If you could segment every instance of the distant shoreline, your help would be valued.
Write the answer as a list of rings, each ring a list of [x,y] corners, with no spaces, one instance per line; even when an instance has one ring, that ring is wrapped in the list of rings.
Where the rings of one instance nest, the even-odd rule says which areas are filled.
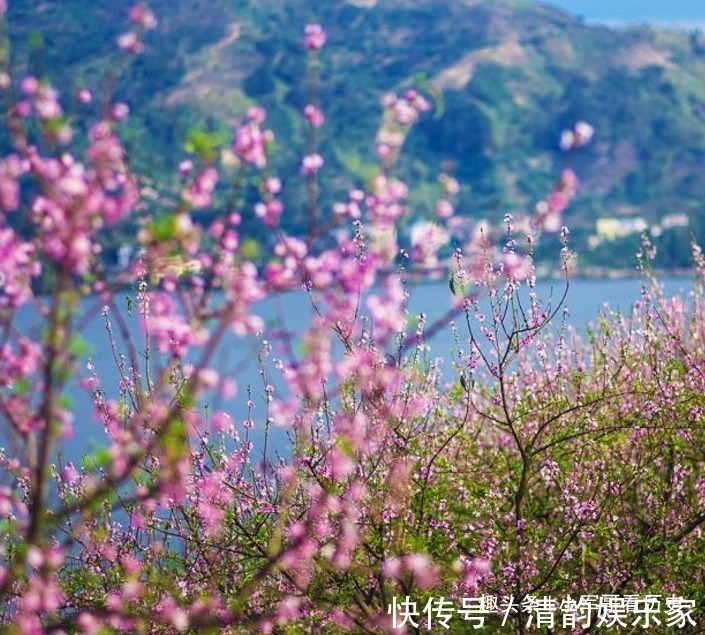
[[[638,279],[642,276],[636,268],[610,268],[593,266],[573,269],[568,272],[568,281],[575,280],[591,280],[600,281]],[[428,283],[432,284],[447,281],[453,270],[449,267],[441,266],[432,270],[410,269],[400,270],[388,270],[381,273],[375,285],[379,284],[386,278],[399,273],[405,282],[416,285]],[[109,272],[106,278],[106,287],[114,293],[123,293],[135,290],[137,279],[129,280],[124,271],[113,275]],[[670,278],[693,278],[695,274],[695,268],[653,268],[652,271],[657,279]],[[547,267],[537,266],[536,280],[540,282],[565,280],[566,274],[559,270],[552,270]],[[100,293],[79,282],[77,286],[84,297],[96,296]],[[45,290],[41,289],[35,289],[35,297],[45,297],[49,294]],[[274,294],[286,293],[296,291],[298,287],[286,290],[282,288]],[[159,282],[148,285],[154,290],[160,288]]]

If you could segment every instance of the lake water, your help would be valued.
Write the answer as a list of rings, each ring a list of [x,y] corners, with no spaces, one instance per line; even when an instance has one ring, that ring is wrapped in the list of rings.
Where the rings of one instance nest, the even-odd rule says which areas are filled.
[[[228,334],[217,351],[213,365],[220,373],[234,377],[238,386],[237,396],[226,398],[215,396],[208,406],[211,410],[220,409],[227,410],[238,424],[248,417],[248,386],[252,386],[253,406],[250,412],[256,425],[252,437],[256,444],[260,440],[264,409],[261,397],[262,379],[257,361],[259,343],[255,337],[244,339]],[[569,323],[581,330],[597,318],[598,310],[607,306],[627,312],[640,296],[641,284],[637,278],[610,280],[570,280],[565,303],[569,311]],[[119,393],[119,377],[103,319],[94,299],[86,299],[83,304],[86,310],[93,305],[93,317],[81,326],[81,334],[90,351],[82,363],[84,367],[89,356],[96,368],[107,398],[116,399]],[[106,443],[106,437],[101,424],[93,420],[93,407],[87,394],[76,382],[68,390],[74,416],[74,436],[60,447],[64,459],[76,461],[85,453]],[[263,301],[255,310],[267,323],[291,334],[293,340],[306,329],[312,314],[310,299],[303,293],[289,293]],[[452,306],[452,297],[446,280],[410,285],[410,308],[411,314],[426,313],[428,325],[446,313]],[[564,281],[540,281],[537,286],[539,298],[545,301],[552,297],[554,306],[563,295],[565,288]],[[453,339],[448,329],[444,329],[430,341],[432,356],[446,357],[454,346]],[[662,279],[667,294],[688,293],[692,288],[692,279],[683,277]],[[144,341],[137,313],[134,309],[128,327],[137,344]],[[39,321],[28,314],[20,318],[23,330],[32,331],[40,328]],[[284,447],[285,433],[279,430],[275,444]],[[114,320],[118,348],[124,348]],[[487,304],[485,300],[480,302],[480,310],[486,310]],[[192,361],[199,359],[197,352]],[[3,436],[0,430],[0,446]]]

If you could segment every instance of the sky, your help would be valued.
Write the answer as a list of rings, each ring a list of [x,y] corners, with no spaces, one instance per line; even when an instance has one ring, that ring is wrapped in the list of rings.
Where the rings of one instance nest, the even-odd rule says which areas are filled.
[[[544,4],[551,4],[562,8],[593,22],[603,22],[611,24],[619,24],[648,23],[678,26],[686,28],[705,28],[705,0],[540,0]]]

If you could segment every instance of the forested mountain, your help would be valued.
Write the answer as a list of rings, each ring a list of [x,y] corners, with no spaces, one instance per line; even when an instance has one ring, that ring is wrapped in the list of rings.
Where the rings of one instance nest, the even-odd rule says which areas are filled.
[[[307,22],[321,22],[329,36],[321,57],[320,103],[327,116],[320,143],[327,162],[321,177],[328,200],[368,178],[375,165],[374,138],[380,119],[380,96],[415,85],[429,90],[436,107],[413,131],[400,169],[412,184],[415,215],[425,215],[432,206],[431,184],[443,165],[450,166],[463,187],[459,213],[475,217],[491,217],[526,209],[545,194],[563,161],[557,142],[560,131],[581,119],[596,127],[594,143],[571,159],[584,185],[567,218],[579,247],[595,264],[629,264],[630,253],[619,239],[588,253],[587,240],[599,217],[627,218],[639,216],[652,223],[677,212],[689,216],[691,226],[664,233],[667,264],[686,264],[688,233],[703,234],[705,206],[705,34],[643,27],[617,30],[591,25],[557,9],[515,0],[155,0],[150,3],[160,27],[147,35],[145,52],[119,66],[114,40],[126,27],[127,0],[15,0],[9,4],[8,22],[16,71],[45,75],[72,99],[67,87],[88,86],[99,96],[109,90],[129,104],[133,113],[126,135],[136,170],[165,180],[185,154],[184,141],[193,127],[228,133],[252,103],[266,106],[277,140],[277,168],[288,182],[287,221],[291,229],[304,219],[298,163],[305,150],[305,122],[300,112],[309,99],[302,31]]]

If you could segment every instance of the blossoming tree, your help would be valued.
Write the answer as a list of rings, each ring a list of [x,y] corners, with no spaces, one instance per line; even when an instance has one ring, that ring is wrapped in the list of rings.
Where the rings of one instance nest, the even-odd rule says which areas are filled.
[[[317,146],[317,131],[326,121],[314,87],[326,31],[308,24],[303,37],[311,59],[311,100],[302,113],[309,125],[309,141],[300,165],[308,189],[309,231],[304,237],[283,232],[282,180],[270,169],[271,131],[263,108],[251,107],[237,127],[224,161],[205,140],[180,167],[181,199],[172,207],[145,216],[139,177],[130,171],[118,132],[127,107],[108,103],[104,117],[90,128],[83,157],[71,149],[75,132],[56,91],[45,79],[13,78],[5,46],[2,75],[13,147],[0,162],[0,320],[0,410],[7,447],[0,455],[0,618],[7,632],[270,632],[412,632],[433,627],[472,631],[474,622],[445,614],[433,600],[499,596],[505,604],[481,614],[488,624],[524,632],[539,619],[538,596],[562,596],[563,626],[576,633],[594,629],[577,597],[589,593],[676,593],[703,601],[693,570],[702,573],[703,455],[702,301],[698,285],[692,311],[649,290],[632,316],[604,317],[604,326],[584,341],[568,329],[548,330],[562,308],[539,300],[529,253],[541,232],[561,230],[561,214],[576,192],[577,178],[567,169],[534,214],[508,219],[502,229],[479,226],[463,250],[447,251],[458,184],[449,173],[440,175],[436,217],[414,227],[410,252],[399,247],[398,230],[408,211],[408,187],[394,169],[410,128],[431,105],[418,89],[386,97],[377,143],[379,174],[323,214],[317,180],[326,163]],[[202,406],[208,395],[233,393],[233,379],[217,367],[216,354],[227,338],[254,335],[260,339],[261,421]],[[404,278],[409,270],[435,271],[450,252],[450,311],[436,323],[410,314]],[[95,426],[104,430],[107,446],[78,464],[56,452],[71,441],[74,415],[64,396],[75,375],[93,404]],[[298,347],[286,333],[266,330],[257,302],[296,288],[310,295],[311,318]],[[107,385],[76,343],[88,310],[83,294],[97,300],[120,383]],[[105,276],[100,257],[104,229],[138,217],[139,255],[125,272]],[[117,42],[126,53],[139,53],[156,18],[144,3],[130,10],[131,27]],[[256,262],[243,247],[242,215],[258,219],[273,236],[271,253]],[[449,367],[429,357],[429,340],[440,328],[450,328],[458,345]],[[581,122],[560,138],[565,150],[589,143],[593,129]],[[392,614],[398,598],[415,598],[420,610],[399,625]],[[280,457],[266,444],[276,425],[291,433],[288,449]],[[693,613],[673,605],[664,629],[694,626]],[[29,311],[40,313],[45,329],[35,337],[22,328]],[[258,179],[257,201],[238,188],[246,176]],[[255,447],[251,430],[260,426],[265,447]],[[27,234],[16,229],[19,214],[32,226]],[[93,99],[85,88],[76,97],[81,104]],[[205,224],[201,211],[221,209]]]

